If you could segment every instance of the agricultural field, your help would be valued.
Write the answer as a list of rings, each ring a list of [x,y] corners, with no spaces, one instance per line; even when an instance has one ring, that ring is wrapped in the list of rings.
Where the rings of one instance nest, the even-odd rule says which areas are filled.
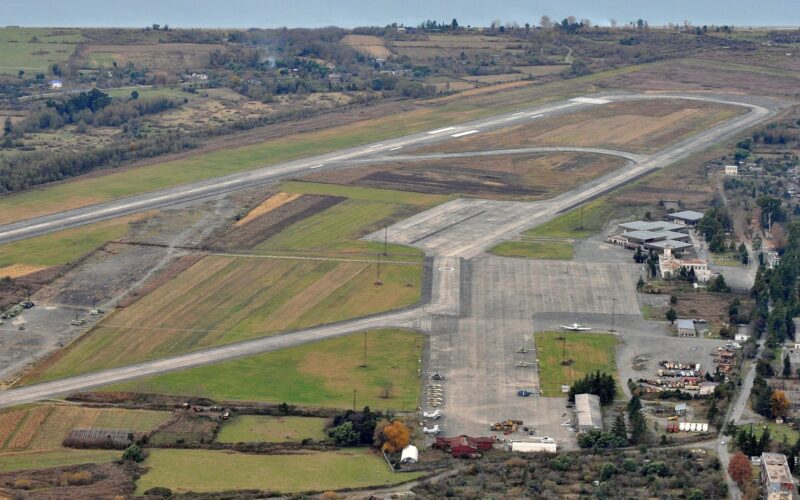
[[[376,36],[368,35],[348,34],[343,37],[342,42],[343,43],[352,47],[358,51],[368,56],[376,58],[390,58],[393,54],[386,46],[383,39]]]
[[[323,418],[287,416],[279,417],[252,415],[235,416],[231,421],[225,423],[217,436],[217,441],[224,443],[253,442],[300,442],[306,439],[312,439],[316,441],[326,439],[325,427],[330,423],[330,419]]]
[[[423,267],[422,254],[417,250],[396,245],[388,246],[379,266],[377,255],[384,250],[381,243],[359,241],[360,237],[408,214],[415,213],[441,198],[421,194],[291,182],[267,199],[282,193],[302,195],[286,203],[274,203],[270,210],[264,209],[263,202],[255,207],[261,213],[242,224],[234,223],[228,231],[219,236],[221,251],[204,257],[128,307],[120,308],[68,347],[58,352],[26,377],[26,381],[42,381],[146,360],[367,315],[415,304],[421,297]],[[326,193],[347,195],[351,198],[305,193]]]
[[[89,44],[81,46],[78,55],[84,68],[109,69],[116,67],[155,68],[168,68],[188,71],[194,68],[208,67],[209,54],[214,51],[226,51],[224,45],[210,44],[178,43],[155,43],[149,44],[115,45],[105,44]]]
[[[14,410],[10,410],[0,413],[0,471],[5,471],[84,463],[108,461],[119,458],[119,450],[82,450],[63,448],[62,441],[73,428],[106,428],[130,430],[136,432],[146,432],[154,428],[169,418],[170,412],[138,410],[87,408],[78,406],[42,405]]]
[[[537,241],[507,241],[501,243],[489,250],[489,252],[495,255],[509,257],[518,257],[536,259],[548,259],[569,260],[573,258],[574,252],[573,246],[569,243],[565,242]]]
[[[78,29],[5,27],[0,29],[0,73],[16,75],[20,69],[29,74],[42,73],[49,73],[48,68],[55,63],[62,64],[66,63],[84,37]]]
[[[219,401],[258,401],[344,409],[353,407],[353,389],[357,391],[357,407],[369,406],[375,408],[411,411],[417,407],[419,398],[419,360],[422,354],[423,337],[418,333],[402,330],[376,330],[367,333],[367,366],[363,367],[364,333],[359,333],[254,356],[142,379],[106,387],[103,391],[126,391],[174,395],[204,396]],[[391,382],[388,398],[384,397],[387,382]]]
[[[392,472],[379,454],[368,449],[356,449],[331,452],[311,452],[295,455],[256,455],[222,451],[153,449],[143,464],[150,469],[137,482],[136,494],[140,495],[152,487],[166,487],[177,493],[193,491],[198,493],[248,489],[291,493],[295,492],[333,490],[347,488],[390,485],[416,478],[420,473],[398,474]],[[212,469],[216,473],[208,474]]]
[[[308,180],[340,184],[448,195],[456,195],[495,199],[534,200],[551,197],[623,166],[626,161],[612,156],[573,153],[554,153],[550,154],[527,154],[484,157],[420,160],[403,162],[392,162],[355,167],[342,171],[314,173],[308,176]]]
[[[583,377],[587,374],[597,371],[617,375],[615,360],[615,350],[618,340],[616,336],[608,334],[596,334],[580,332],[537,332],[534,339],[539,363],[539,374],[541,382],[541,389],[544,396],[552,397],[562,395],[561,384],[568,384]],[[567,364],[563,364],[565,360],[571,361]]]
[[[536,146],[560,146],[601,147],[641,153],[653,153],[713,125],[734,117],[743,112],[742,108],[730,105],[674,99],[658,99],[660,100],[618,102],[579,112],[562,115],[545,120],[538,120],[530,123],[460,139],[442,144],[420,148],[417,152],[454,152]]]

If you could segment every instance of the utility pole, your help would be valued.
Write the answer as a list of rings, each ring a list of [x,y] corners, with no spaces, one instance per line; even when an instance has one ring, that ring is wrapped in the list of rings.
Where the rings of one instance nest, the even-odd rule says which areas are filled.
[[[562,360],[566,360],[566,331],[562,329]]]
[[[388,247],[388,226],[386,226],[384,230],[384,243],[383,254],[384,256],[388,256],[387,245]]]
[[[583,229],[584,228],[583,219],[584,204],[581,204],[580,207],[580,222],[579,229]]]
[[[377,270],[377,276],[376,280],[375,285],[379,285],[378,286],[383,284],[381,280],[381,259],[382,255],[378,253]]]
[[[364,333],[363,355],[363,362],[362,367],[366,367],[367,365],[367,336],[368,332],[366,330]]]

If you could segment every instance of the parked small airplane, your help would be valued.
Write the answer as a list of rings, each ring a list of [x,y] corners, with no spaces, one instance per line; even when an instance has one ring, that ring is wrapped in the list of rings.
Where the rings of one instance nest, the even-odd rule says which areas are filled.
[[[437,424],[432,428],[423,427],[423,430],[424,434],[439,434],[441,431],[438,424]]]
[[[441,411],[442,410],[436,409],[435,411],[431,412],[423,412],[423,417],[425,418],[438,419],[442,417],[443,415]]]
[[[533,362],[521,361],[520,362],[516,362],[515,365],[517,367],[529,367],[533,366]]]
[[[524,347],[524,346],[516,349],[516,352],[519,353],[526,353],[532,351],[533,349],[529,347]]]
[[[590,331],[591,327],[586,326],[576,323],[571,324],[573,325],[561,325],[561,328],[565,330],[574,331]]]

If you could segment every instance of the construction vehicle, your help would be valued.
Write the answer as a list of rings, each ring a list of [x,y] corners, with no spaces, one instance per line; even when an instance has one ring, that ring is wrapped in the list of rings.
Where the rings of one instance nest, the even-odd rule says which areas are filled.
[[[491,424],[490,429],[494,431],[502,432],[506,434],[516,432],[519,426],[523,425],[523,421],[511,419],[507,419],[501,422],[496,422]]]

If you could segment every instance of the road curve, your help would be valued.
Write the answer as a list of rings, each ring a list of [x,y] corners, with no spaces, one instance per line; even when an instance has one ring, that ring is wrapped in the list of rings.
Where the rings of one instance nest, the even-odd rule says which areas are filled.
[[[375,328],[400,327],[421,329],[435,312],[430,306],[387,313],[213,348],[186,354],[4,391],[0,392],[0,407],[17,405],[133,379],[272,351]],[[452,255],[470,259],[493,242],[548,220],[560,212],[617,187],[652,170],[664,167],[735,133],[760,122],[775,114],[775,110],[752,104],[733,103],[749,107],[748,113],[725,122],[635,163],[632,168],[616,172],[572,190],[548,201],[536,203],[534,211],[469,242]],[[0,243],[113,217],[126,210],[139,211],[219,193],[271,181],[280,176],[292,175],[316,166],[321,157],[305,159],[203,182],[57,214],[18,224],[15,229],[9,229],[9,225],[0,227]],[[451,132],[448,136],[463,134],[457,130],[473,131],[482,122],[483,130],[516,120],[518,111],[454,127],[431,131],[374,145],[323,155],[334,167],[344,165],[343,161],[368,156],[380,157],[384,152],[397,150],[398,144],[415,145],[439,141],[442,131]],[[569,101],[531,109],[529,118],[540,118],[545,107],[548,113],[557,113],[583,106],[599,104]],[[679,95],[640,96],[627,94],[605,97],[610,100],[666,98],[687,98]],[[430,304],[439,304],[443,292],[434,285]],[[49,224],[34,230],[24,231],[26,225],[42,224],[42,219]]]

